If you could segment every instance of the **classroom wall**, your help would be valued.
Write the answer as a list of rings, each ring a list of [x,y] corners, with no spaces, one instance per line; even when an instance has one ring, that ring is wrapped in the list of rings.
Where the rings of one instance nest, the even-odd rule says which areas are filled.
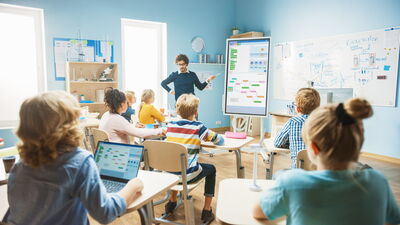
[[[394,26],[400,26],[400,0],[332,0],[328,1],[314,0],[252,0],[248,1],[236,0],[236,24],[241,30],[241,32],[252,31],[263,31],[272,37],[272,46],[276,43],[288,41],[292,41],[344,34],[371,30]],[[372,118],[365,120],[365,133],[366,139],[363,147],[363,151],[397,158],[400,158],[400,114],[399,87],[400,79],[398,79],[397,90],[397,107],[374,107],[374,115]],[[276,112],[281,111],[286,107],[287,101],[277,100],[278,99],[270,98],[270,112]],[[264,119],[266,126],[266,132],[270,131],[270,118]],[[273,84],[274,74],[270,75],[271,80],[270,84]],[[274,88],[280,87],[273,87],[270,91],[270,97]]]
[[[106,39],[114,41],[115,49],[115,61],[121,64],[121,18],[156,21],[167,23],[167,66],[168,74],[176,70],[174,59],[177,54],[182,53],[187,54],[191,61],[197,61],[197,55],[191,48],[191,41],[194,36],[201,36],[205,41],[205,53],[214,55],[225,53],[225,38],[229,36],[231,27],[234,23],[235,7],[232,0],[204,0],[200,1],[192,0],[121,0],[117,1],[95,0],[71,0],[67,1],[55,0],[4,0],[0,2],[44,9],[45,38],[46,46],[48,90],[65,90],[65,81],[55,81],[54,68],[54,59],[52,42],[54,37],[77,38],[79,30],[82,39]],[[225,119],[221,113],[206,119],[210,121],[220,121]],[[208,102],[221,101],[221,98],[213,98],[213,92],[207,92]],[[211,127],[216,127],[215,124],[206,124]],[[120,65],[120,72],[122,72],[122,65]]]

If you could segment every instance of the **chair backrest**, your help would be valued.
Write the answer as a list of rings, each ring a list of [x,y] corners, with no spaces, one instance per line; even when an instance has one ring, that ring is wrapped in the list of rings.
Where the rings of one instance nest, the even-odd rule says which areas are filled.
[[[233,132],[243,132],[248,133],[249,126],[249,122],[250,120],[248,116],[233,116],[233,118],[231,120],[231,125],[233,128]]]
[[[103,130],[96,128],[91,128],[91,134],[92,132],[94,146],[93,147],[93,152],[97,151],[96,150],[97,145],[98,141],[109,141],[109,138],[107,133]]]
[[[316,167],[311,161],[308,157],[307,152],[307,150],[301,150],[297,155],[297,167],[306,170],[316,170]]]
[[[180,172],[183,170],[181,162],[181,156],[183,155],[185,159],[185,168],[187,168],[187,150],[185,146],[181,144],[172,142],[156,140],[146,140],[143,144],[148,157],[148,166],[155,169],[163,171],[174,172]]]

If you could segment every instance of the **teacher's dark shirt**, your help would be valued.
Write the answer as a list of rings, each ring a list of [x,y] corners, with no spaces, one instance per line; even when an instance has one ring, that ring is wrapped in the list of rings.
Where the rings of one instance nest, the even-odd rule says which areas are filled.
[[[203,90],[208,84],[207,82],[200,82],[198,77],[197,76],[194,72],[188,71],[184,73],[178,73],[178,71],[171,73],[166,79],[161,82],[161,85],[166,91],[171,92],[171,88],[167,85],[173,82],[174,83],[175,93],[175,100],[176,100],[183,94],[195,94],[194,91],[194,86],[196,86],[199,90]]]

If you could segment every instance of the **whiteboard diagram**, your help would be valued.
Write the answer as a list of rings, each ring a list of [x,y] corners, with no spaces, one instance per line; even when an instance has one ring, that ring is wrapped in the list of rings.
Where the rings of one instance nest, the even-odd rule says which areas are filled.
[[[400,34],[400,27],[396,27],[359,33],[350,34],[311,40],[297,41],[277,44],[274,48],[274,62],[273,66],[274,82],[274,96],[279,99],[292,100],[297,90],[303,87],[307,87],[310,82],[313,82],[315,88],[353,88],[355,97],[362,97],[368,99],[373,105],[384,106],[395,106],[398,69]]]

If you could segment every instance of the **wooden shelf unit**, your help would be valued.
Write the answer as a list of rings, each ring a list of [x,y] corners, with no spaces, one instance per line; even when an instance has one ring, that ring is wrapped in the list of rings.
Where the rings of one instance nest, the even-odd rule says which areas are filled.
[[[85,100],[93,101],[93,103],[80,103],[81,106],[89,106],[89,112],[96,112],[100,113],[100,117],[107,109],[103,101],[97,101],[96,96],[96,90],[103,90],[109,87],[118,88],[118,64],[116,63],[85,62],[67,62],[66,69],[66,79],[67,91],[74,95],[79,97],[82,95],[84,95]],[[112,78],[114,81],[98,81],[101,74],[104,70],[111,65],[115,65],[107,78]]]
[[[200,63],[194,62],[196,63],[191,63],[188,65],[192,64],[197,65],[210,65],[221,66],[225,66],[225,62],[224,64],[216,63]]]
[[[262,32],[256,32],[252,31],[254,32],[248,32],[235,35],[230,36],[230,38],[244,38],[259,37],[263,37],[264,35],[264,33]]]

